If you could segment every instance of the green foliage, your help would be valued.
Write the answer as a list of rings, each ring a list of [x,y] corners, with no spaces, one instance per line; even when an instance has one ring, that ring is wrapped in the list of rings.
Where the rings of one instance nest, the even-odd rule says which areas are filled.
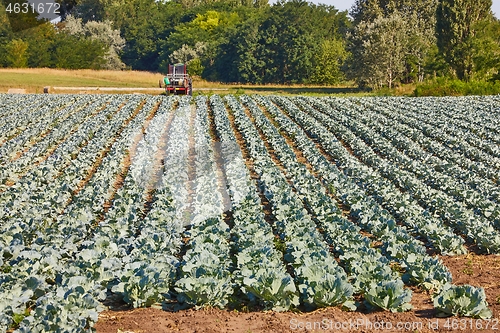
[[[259,27],[262,22],[262,18],[256,17],[240,24],[234,29],[229,30],[224,42],[220,43],[218,55],[215,60],[213,67],[218,74],[221,81],[228,82],[247,82],[262,83],[262,78],[257,73],[266,63],[264,59],[258,59],[256,56],[256,51],[252,52],[248,52],[248,50],[256,50],[259,46]]]
[[[314,60],[315,65],[310,82],[312,83],[326,85],[331,85],[340,83],[344,78],[344,74],[341,69],[344,62],[347,58],[348,54],[345,48],[345,44],[342,40],[336,39],[331,40],[324,40],[321,44],[319,52],[315,55]]]
[[[500,93],[500,81],[472,81],[466,82],[456,79],[439,78],[417,85],[414,91],[414,96],[450,96],[473,95],[492,95]]]
[[[424,70],[427,76],[432,78],[441,77],[451,77],[453,73],[450,67],[447,63],[443,56],[438,49],[437,45],[432,45],[429,49],[426,57],[424,63]]]
[[[204,68],[201,62],[200,58],[196,58],[189,62],[188,71],[188,73],[193,76],[201,76],[201,75],[203,72]]]
[[[412,296],[411,290],[405,289],[402,281],[391,281],[387,282],[384,282],[378,285],[367,293],[363,294],[369,305],[377,307],[394,312],[404,312],[410,310],[412,307],[410,303]]]
[[[34,28],[13,33],[4,11],[0,12],[0,67],[33,67],[131,69],[165,72],[168,64],[178,62],[188,63],[188,73],[213,81],[262,84],[270,83],[336,85],[348,79],[363,87],[371,86],[379,90],[407,83],[422,83],[427,78],[452,77],[476,83],[465,88],[456,82],[440,88],[433,94],[458,94],[495,91],[495,85],[481,82],[500,80],[500,22],[492,17],[490,0],[473,1],[469,0],[357,0],[350,12],[352,19],[332,6],[315,4],[302,0],[280,1],[270,6],[267,0],[229,0],[211,1],[189,0],[164,1],[146,0],[71,0],[65,3],[61,24],[42,23]],[[425,83],[417,88],[416,94],[429,94]]]
[[[262,268],[255,273],[252,277],[245,277],[242,282],[244,286],[244,290],[251,301],[256,302],[256,300],[260,300],[265,309],[272,309],[275,311],[287,311],[293,306],[299,305],[299,300],[298,293],[291,277],[288,275],[284,277],[280,276],[279,272]]]
[[[362,22],[356,27],[354,32],[356,43],[362,46],[353,53],[357,57],[352,60],[359,63],[356,67],[355,74],[359,83],[366,83],[373,88],[379,88],[386,85],[391,89],[396,81],[401,80],[405,67],[405,55],[408,49],[406,34],[408,30],[408,24],[399,13],[395,13],[388,17],[378,17],[371,23]]]
[[[318,82],[327,83],[340,79],[338,72],[339,64],[344,57],[345,51],[341,50],[341,44],[333,42],[341,40],[349,24],[345,13],[339,13],[335,8],[322,5],[318,6],[304,1],[295,0],[287,2],[280,2],[273,6],[267,11],[260,12],[238,25],[233,29],[229,30],[220,46],[215,61],[215,65],[221,81],[248,83],[303,83],[310,82],[319,75]],[[333,75],[329,74],[332,69]]]
[[[306,262],[309,264],[307,268],[297,270],[302,277],[301,279],[304,283],[298,286],[305,304],[310,307],[324,307],[342,305],[350,310],[356,310],[356,306],[352,300],[352,296],[354,291],[352,285],[345,279],[330,273],[325,273],[324,267],[316,265],[311,262]]]
[[[281,239],[282,238],[276,237],[275,237],[273,241],[275,247],[279,252],[284,253],[286,252],[286,242]]]
[[[461,80],[470,80],[475,70],[474,61],[474,55],[477,50],[474,46],[478,31],[478,26],[481,22],[492,18],[491,8],[492,4],[492,0],[440,0],[436,13],[437,21],[436,27],[437,43],[440,51],[449,65],[455,72],[457,77]]]
[[[112,3],[106,6],[106,17],[104,18],[113,22],[114,28],[119,29],[122,37],[127,41],[125,47],[121,53],[121,60],[128,66],[134,69],[143,70],[157,71],[160,63],[159,55],[161,55],[165,47],[164,44],[165,39],[173,32],[175,27],[185,19],[185,13],[182,8],[178,3],[171,1],[164,2],[149,0],[134,0],[121,3]]]
[[[245,95],[246,94],[245,91],[242,87],[239,87],[234,93],[235,96]]]
[[[373,87],[387,86],[392,87],[394,83],[402,82],[406,83],[423,81],[425,72],[425,61],[435,42],[434,32],[435,28],[435,17],[436,1],[430,0],[409,1],[381,0],[358,0],[351,13],[354,19],[354,25],[349,40],[349,48],[353,55],[350,61],[350,78],[354,79],[361,85],[369,85]]]
[[[20,39],[13,39],[5,46],[7,66],[16,68],[20,68],[27,67],[28,63],[28,52],[27,54],[28,47],[28,43]]]
[[[107,67],[111,64],[116,64],[120,62],[116,52],[120,47],[120,37],[116,35],[116,31],[111,30],[109,23],[89,22],[89,34],[80,21],[70,18],[69,25],[70,29],[66,29],[65,24],[56,26],[47,22],[14,34],[8,29],[0,30],[0,66],[13,67],[41,67],[74,69],[89,68],[96,69]],[[0,21],[5,20],[5,16],[1,16]],[[113,57],[111,49],[115,52]]]
[[[52,57],[53,53],[54,42],[56,35],[56,31],[50,23],[45,23],[26,32],[24,39],[29,45],[28,51],[28,67],[53,67],[53,61]]]
[[[492,317],[492,311],[488,308],[488,304],[486,301],[486,296],[483,288],[478,288],[468,285],[459,286],[449,285],[450,284],[444,286],[440,293],[434,297],[434,306],[439,312],[439,316],[449,316],[453,315],[460,316],[487,319]]]
[[[112,28],[110,21],[99,22],[97,21],[90,21],[83,23],[82,19],[73,17],[71,15],[66,18],[64,29],[69,34],[98,41],[107,47],[102,68],[113,70],[123,69],[125,65],[118,56],[118,54],[123,48],[125,44],[125,40],[120,36],[120,32],[117,30]]]
[[[26,309],[23,313],[14,313],[12,317],[12,319],[13,323],[12,328],[18,328],[20,323],[30,314],[30,309]]]
[[[175,268],[173,268],[167,263],[162,262],[160,263],[154,263],[159,267],[131,267],[126,273],[119,284],[113,286],[112,291],[123,296],[123,300],[128,304],[132,304],[135,308],[140,307],[148,307],[156,303],[160,303],[165,300],[165,295],[168,294],[172,278],[175,273]]]
[[[55,39],[54,46],[54,67],[58,68],[73,69],[80,69],[84,68],[99,69],[104,63],[104,57],[106,53],[106,47],[102,42],[88,38],[84,38],[66,34],[64,33],[59,33]]]
[[[84,23],[91,21],[102,21],[106,18],[105,7],[105,1],[99,0],[80,0],[71,13],[77,17],[82,19]]]
[[[213,66],[216,60],[219,45],[224,41],[224,37],[227,31],[232,29],[243,20],[236,11],[219,11],[211,9],[196,13],[188,22],[178,24],[165,40],[162,43],[161,50],[159,55],[160,69],[165,71],[167,64],[179,61],[190,64],[192,60],[199,59],[199,64],[197,61],[192,65],[195,66],[194,73],[201,76],[204,72],[204,78],[218,79],[217,74],[214,70]]]
[[[479,22],[474,26],[477,31],[477,37],[473,41],[473,59],[475,72],[473,78],[477,80],[478,79],[492,80],[498,79],[500,64],[500,21],[495,19],[491,20],[484,20]]]

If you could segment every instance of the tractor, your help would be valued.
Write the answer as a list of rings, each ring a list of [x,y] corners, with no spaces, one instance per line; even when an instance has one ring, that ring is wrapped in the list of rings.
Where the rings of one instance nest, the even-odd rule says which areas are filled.
[[[172,65],[168,64],[168,73],[163,79],[159,81],[160,88],[164,87],[167,95],[171,94],[178,95],[192,95],[192,79],[188,73],[187,75],[187,65],[180,63]]]

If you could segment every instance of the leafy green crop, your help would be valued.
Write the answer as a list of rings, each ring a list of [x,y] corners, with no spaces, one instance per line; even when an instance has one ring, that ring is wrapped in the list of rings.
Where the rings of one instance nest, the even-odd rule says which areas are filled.
[[[392,312],[402,312],[410,310],[412,307],[409,303],[411,300],[412,293],[411,290],[404,289],[404,284],[400,281],[395,282],[389,282],[378,285],[367,293],[364,294],[365,299],[371,304],[383,309],[388,310]]]
[[[407,286],[418,286],[433,294],[434,305],[440,316],[492,317],[483,288],[451,285],[452,275],[440,259],[429,254],[429,249],[447,256],[465,253],[465,242],[472,242],[484,251],[494,253],[500,250],[500,181],[498,175],[500,165],[498,96],[436,99],[379,98],[319,98],[264,96],[197,96],[194,105],[189,98],[131,95],[46,95],[0,96],[0,333],[13,328],[16,332],[91,332],[105,301],[118,298],[136,308],[162,303],[191,306],[235,307],[282,311],[338,306],[354,310],[358,299],[369,308],[398,312],[410,310],[412,293]]]
[[[486,300],[486,296],[483,288],[478,288],[473,286],[467,285],[458,286],[447,284],[443,288],[439,294],[434,297],[434,306],[438,311],[438,315],[443,316],[453,316],[451,315],[476,318],[487,319],[492,317],[492,311],[488,308],[488,304]]]

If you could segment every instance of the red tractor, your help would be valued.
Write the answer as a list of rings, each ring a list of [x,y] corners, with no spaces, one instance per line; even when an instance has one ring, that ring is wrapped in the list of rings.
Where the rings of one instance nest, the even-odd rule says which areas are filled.
[[[168,66],[168,73],[159,83],[160,88],[164,87],[167,95],[171,94],[178,95],[192,95],[192,79],[188,73],[187,75],[187,65],[181,63],[177,64]]]

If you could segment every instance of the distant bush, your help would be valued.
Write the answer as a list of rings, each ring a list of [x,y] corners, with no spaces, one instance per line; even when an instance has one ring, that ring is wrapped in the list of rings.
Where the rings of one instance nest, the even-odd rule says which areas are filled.
[[[487,95],[500,94],[500,81],[475,81],[465,82],[460,80],[443,78],[439,78],[434,80],[417,85],[414,91],[414,96],[451,96],[474,95]]]

